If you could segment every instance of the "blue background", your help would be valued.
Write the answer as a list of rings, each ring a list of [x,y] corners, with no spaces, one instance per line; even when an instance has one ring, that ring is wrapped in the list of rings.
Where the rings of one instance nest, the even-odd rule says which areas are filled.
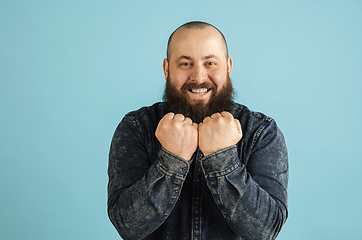
[[[275,118],[286,138],[290,157],[289,218],[277,239],[281,240],[360,239],[362,206],[361,167],[361,147],[362,13],[362,0],[290,1],[203,1],[199,0],[169,1],[48,1],[44,0],[14,1],[0,0],[0,161],[0,238],[12,240],[36,239],[41,240],[120,239],[106,215],[106,196],[108,150],[114,130],[125,113],[161,100],[165,81],[162,70],[162,62],[165,55],[167,39],[173,30],[183,23],[193,20],[202,20],[212,23],[222,31],[227,39],[234,66],[231,77],[237,92],[237,101]]]

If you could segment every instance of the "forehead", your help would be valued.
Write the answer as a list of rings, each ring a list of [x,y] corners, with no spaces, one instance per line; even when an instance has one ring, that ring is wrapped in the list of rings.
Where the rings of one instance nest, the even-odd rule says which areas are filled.
[[[188,28],[184,27],[176,31],[173,36],[171,41],[170,48],[171,58],[177,58],[181,55],[184,55],[196,58],[199,57],[203,57],[213,55],[221,58],[227,55],[226,45],[219,31],[212,27],[208,26],[204,28]]]

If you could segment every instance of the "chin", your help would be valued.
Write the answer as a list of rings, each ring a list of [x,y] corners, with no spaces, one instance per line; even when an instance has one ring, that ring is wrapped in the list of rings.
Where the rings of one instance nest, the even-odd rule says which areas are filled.
[[[188,101],[190,105],[195,106],[207,106],[209,102],[209,99],[205,100],[207,99],[193,99]]]

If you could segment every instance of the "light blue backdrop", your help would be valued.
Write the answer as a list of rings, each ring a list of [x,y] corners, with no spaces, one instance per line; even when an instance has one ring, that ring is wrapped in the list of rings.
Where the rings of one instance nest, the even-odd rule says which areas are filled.
[[[106,215],[106,196],[108,153],[110,142],[115,128],[125,113],[161,100],[164,84],[162,65],[168,37],[175,28],[189,20],[201,20],[209,22],[221,29],[226,36],[234,63],[232,79],[238,94],[237,100],[253,110],[262,112],[276,119],[286,138],[290,156],[289,218],[278,238],[282,240],[361,239],[360,229],[362,224],[361,151],[362,13],[362,0],[288,1],[204,1],[198,0],[170,1],[49,1],[45,0],[19,1],[0,0],[0,161],[0,238],[8,240],[39,240],[120,239]]]

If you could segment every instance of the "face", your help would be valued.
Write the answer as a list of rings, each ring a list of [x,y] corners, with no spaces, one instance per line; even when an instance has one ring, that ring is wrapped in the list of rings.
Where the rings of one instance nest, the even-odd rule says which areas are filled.
[[[210,116],[214,113],[219,112],[226,111],[231,112],[234,107],[233,96],[234,94],[232,84],[228,74],[226,77],[227,81],[225,86],[216,93],[215,90],[212,94],[208,103],[206,104],[200,101],[194,104],[189,104],[187,97],[187,91],[180,91],[172,84],[170,78],[166,82],[166,86],[163,98],[165,102],[165,106],[168,112],[178,113],[182,114],[186,117],[189,117],[194,122],[198,124],[203,121],[205,117]]]
[[[207,105],[212,97],[218,94],[226,85],[232,69],[232,59],[227,56],[224,42],[219,32],[215,29],[211,27],[207,27],[202,29],[194,28],[180,28],[173,36],[170,47],[170,59],[165,59],[163,66],[165,77],[168,84],[172,84],[175,89],[186,98],[187,102],[191,105]]]

